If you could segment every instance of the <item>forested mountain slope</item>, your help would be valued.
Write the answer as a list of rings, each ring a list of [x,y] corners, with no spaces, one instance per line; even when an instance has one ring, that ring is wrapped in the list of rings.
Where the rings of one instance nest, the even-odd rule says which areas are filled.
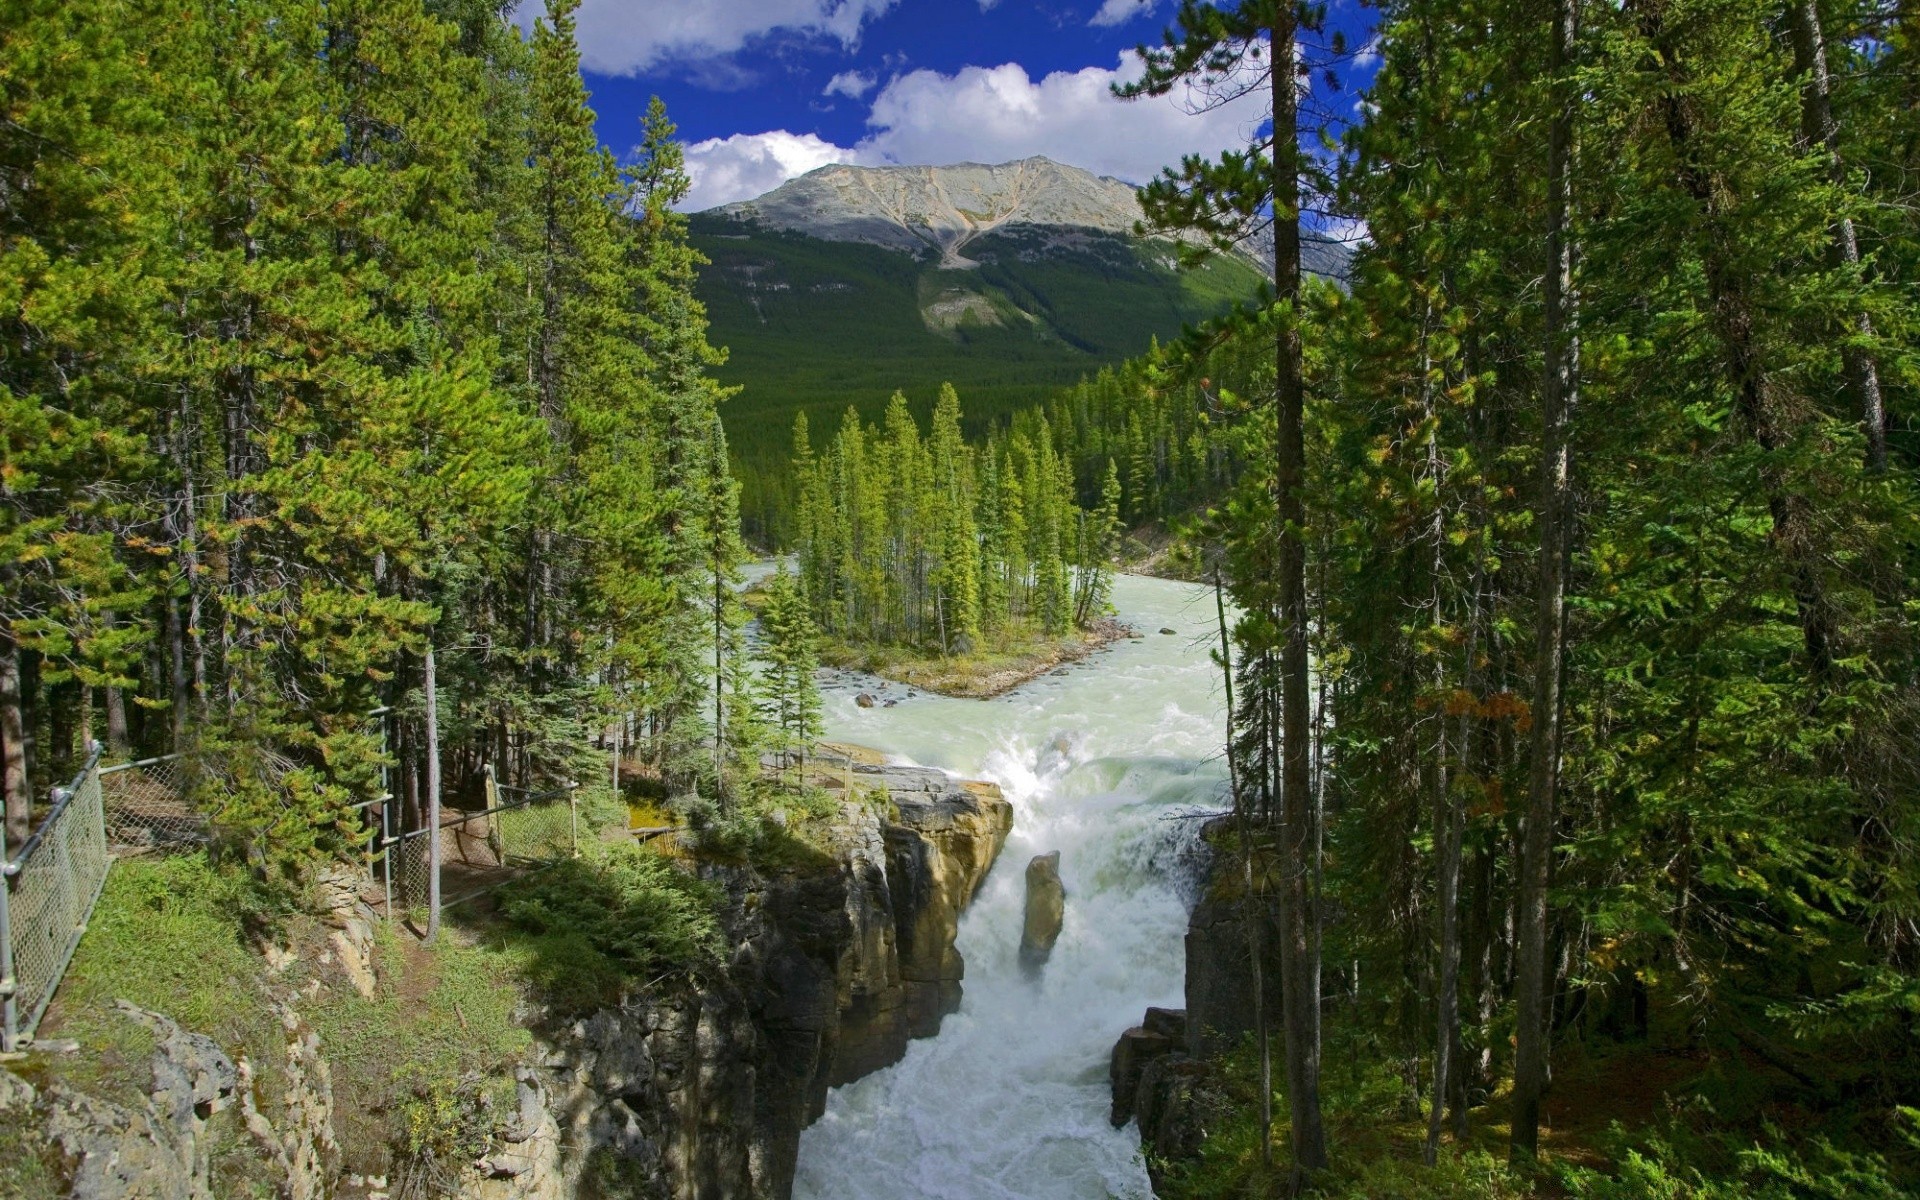
[[[1195,271],[1179,270],[1175,241],[1133,233],[1140,214],[1132,186],[1039,157],[996,166],[821,168],[753,201],[725,206],[693,217],[693,243],[709,260],[696,289],[711,317],[713,340],[731,350],[718,378],[743,389],[725,408],[743,486],[743,511],[751,531],[766,531],[776,503],[765,481],[786,458],[794,413],[805,410],[816,427],[832,427],[849,403],[875,421],[896,389],[924,421],[943,382],[959,389],[975,432],[1097,370],[1253,296],[1268,274],[1258,252],[1216,258]],[[1343,270],[1347,252],[1335,242],[1309,239],[1309,268],[1330,276]]]

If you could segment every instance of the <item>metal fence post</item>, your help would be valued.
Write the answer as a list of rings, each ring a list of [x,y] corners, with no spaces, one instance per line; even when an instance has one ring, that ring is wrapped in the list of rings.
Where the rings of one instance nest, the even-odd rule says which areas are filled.
[[[570,825],[571,857],[578,858],[579,854],[577,797],[577,790],[579,786],[577,782],[569,781],[567,785],[570,814]]]
[[[429,914],[425,942],[436,942],[441,916],[441,771],[437,713],[437,688],[434,644],[429,640],[425,651],[424,672],[425,713],[428,759],[429,824],[428,841],[429,869]]]
[[[385,917],[390,923],[393,915],[393,851],[390,813],[394,798],[388,761],[390,745],[389,732],[389,718],[391,706],[383,705],[370,710],[368,715],[379,721],[380,737],[380,861],[385,904],[384,911]]]
[[[0,1052],[12,1053],[15,1049],[18,1027],[17,994],[9,903],[13,874],[12,863],[8,860],[4,826],[0,826],[0,1011]]]

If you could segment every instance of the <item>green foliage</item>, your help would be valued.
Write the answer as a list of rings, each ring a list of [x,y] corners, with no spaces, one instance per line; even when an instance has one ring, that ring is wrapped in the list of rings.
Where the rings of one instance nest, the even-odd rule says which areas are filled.
[[[732,349],[719,378],[743,389],[729,409],[748,529],[781,544],[794,537],[781,431],[799,414],[823,425],[851,404],[870,422],[880,421],[894,392],[904,393],[916,418],[926,421],[939,401],[940,385],[949,381],[969,398],[973,437],[1050,393],[1252,296],[1261,281],[1257,269],[1240,257],[1222,258],[1199,272],[1174,272],[1163,265],[1173,252],[1164,243],[1093,237],[1081,248],[1034,254],[1019,232],[993,232],[970,243],[967,252],[984,266],[964,273],[942,273],[932,264],[893,250],[740,227],[731,221],[695,217],[692,242],[712,263],[702,271],[697,291],[712,313],[715,338]],[[922,315],[928,299],[952,284],[997,314],[995,320],[939,330]]]
[[[467,944],[457,937],[445,937],[434,947],[419,946],[385,925],[378,927],[374,958],[377,991],[370,1000],[345,987],[329,987],[299,1011],[319,1037],[337,1096],[354,1098],[336,1107],[335,1122],[349,1169],[363,1173],[419,1176],[422,1187],[442,1177],[454,1179],[490,1130],[501,1102],[512,1096],[510,1068],[532,1048],[532,1036],[518,1019],[527,959],[517,949]],[[481,1107],[482,1096],[492,1092],[493,1113]]]
[[[477,800],[485,762],[508,784],[532,789],[577,777],[582,756],[616,722],[646,729],[645,764],[680,788],[751,761],[757,738],[729,583],[743,553],[705,316],[692,290],[701,260],[675,207],[689,186],[672,124],[657,102],[646,113],[635,160],[624,168],[599,144],[567,5],[521,34],[499,10],[415,0],[252,0],[191,10],[90,2],[12,6],[1,19],[0,316],[9,349],[0,367],[0,664],[8,748],[40,751],[5,780],[17,839],[32,799],[78,766],[96,735],[127,756],[186,750],[206,766],[193,797],[210,815],[222,850],[290,889],[317,863],[358,852],[367,822],[353,807],[388,788],[415,823],[426,806],[423,649],[435,647],[445,801]]]
[[[581,858],[567,860],[501,890],[502,913],[513,926],[529,936],[527,969],[532,980],[558,1004],[569,1009],[589,1007],[662,974],[693,970],[713,960],[721,949],[717,889],[643,846],[621,844],[584,849]]]
[[[1057,451],[1053,428],[1042,413],[1027,413],[1004,438],[997,435],[977,449],[964,443],[959,395],[946,386],[934,414],[931,435],[923,438],[903,396],[895,395],[882,429],[864,425],[851,407],[832,442],[815,454],[805,421],[796,424],[796,553],[811,618],[825,636],[845,644],[898,646],[964,657],[1005,631],[1032,628],[1054,639],[1103,615],[1117,544],[1117,488],[1093,514],[1078,508],[1071,464]]]
[[[762,657],[764,661],[762,719],[778,740],[777,752],[802,764],[823,730],[820,697],[814,674],[819,664],[818,635],[797,579],[782,562],[767,585],[759,616],[763,639]]]
[[[1912,1195],[1912,1174],[1899,1172],[1881,1155],[1840,1149],[1824,1136],[1794,1137],[1769,1124],[1762,1142],[1729,1131],[1701,1133],[1675,1123],[1664,1130],[1628,1131],[1616,1125],[1609,1138],[1610,1170],[1565,1166],[1558,1171],[1560,1185],[1576,1200],[1889,1200]],[[1909,1154],[1915,1148],[1909,1131]]]

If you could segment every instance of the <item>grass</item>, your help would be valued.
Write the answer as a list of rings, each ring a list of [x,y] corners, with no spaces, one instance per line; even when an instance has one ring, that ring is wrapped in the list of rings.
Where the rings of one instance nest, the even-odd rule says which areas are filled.
[[[40,1137],[38,1131],[16,1121],[0,1121],[0,1200],[38,1200],[63,1194],[65,1190],[64,1174],[57,1150]]]
[[[265,927],[277,916],[247,878],[216,869],[200,856],[129,859],[115,864],[40,1037],[75,1039],[82,1052],[61,1060],[61,1073],[71,1084],[124,1103],[144,1095],[150,1082],[149,1059],[155,1045],[153,1034],[112,1008],[119,999],[168,1016],[187,1029],[209,1035],[230,1052],[247,1052],[270,1063],[278,1057],[279,1023],[256,1001],[264,974],[264,961],[248,946],[249,925]]]
[[[263,1000],[264,962],[249,946],[254,937],[283,928],[289,916],[244,873],[215,868],[202,856],[127,859],[114,865],[60,991],[38,1035],[43,1040],[66,1038],[79,1042],[78,1053],[47,1056],[34,1063],[37,1084],[52,1081],[137,1110],[150,1090],[154,1034],[112,1007],[120,999],[171,1018],[188,1030],[209,1035],[235,1060],[244,1055],[255,1065],[263,1096],[278,1096],[285,1041],[280,1023]],[[271,1195],[265,1164],[231,1108],[215,1117],[207,1129],[211,1171],[219,1195]],[[19,1185],[23,1196],[52,1195],[0,1174],[0,1189]],[[32,1172],[33,1167],[17,1163],[6,1170]],[[0,1160],[15,1157],[0,1144]]]
[[[335,1124],[349,1171],[386,1175],[397,1157],[432,1149],[442,1158],[470,1146],[474,1106],[482,1095],[502,1103],[511,1096],[512,1068],[531,1049],[534,1039],[520,1018],[528,956],[521,948],[474,939],[469,931],[449,930],[437,946],[428,947],[398,935],[383,923],[375,934],[376,990],[371,1000],[344,986],[329,987],[299,1010],[316,1031],[332,1074],[336,1099]]]

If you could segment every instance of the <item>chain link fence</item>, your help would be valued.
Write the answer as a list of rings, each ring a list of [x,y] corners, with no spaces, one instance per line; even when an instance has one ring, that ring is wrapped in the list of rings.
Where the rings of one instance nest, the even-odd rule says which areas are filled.
[[[439,830],[442,909],[490,892],[509,880],[576,854],[579,846],[573,784],[547,791],[533,792],[498,785],[499,802],[480,812],[444,813]],[[396,911],[418,909],[430,904],[432,881],[431,829],[420,829],[389,840],[385,846],[391,871],[392,903]]]
[[[10,1052],[34,1033],[81,938],[105,879],[111,859],[104,829],[102,783],[97,745],[83,770],[68,787],[55,790],[52,808],[34,833],[4,861],[4,886],[0,886],[0,1035],[0,1050]]]
[[[211,827],[206,814],[196,811],[187,798],[190,761],[177,754],[100,768],[105,836],[115,856],[125,856],[152,852],[175,853],[204,847],[210,841]]]

